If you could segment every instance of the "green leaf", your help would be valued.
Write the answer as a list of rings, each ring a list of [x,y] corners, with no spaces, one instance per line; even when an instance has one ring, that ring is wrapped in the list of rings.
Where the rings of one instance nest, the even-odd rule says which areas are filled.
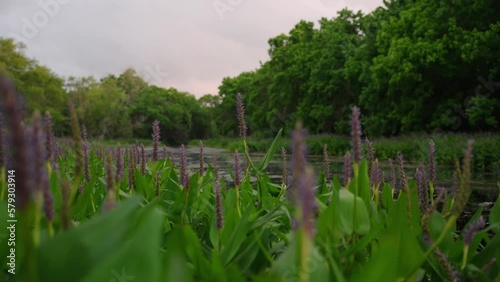
[[[385,183],[383,187],[382,194],[382,203],[385,209],[386,209],[389,213],[392,208],[394,204],[394,202],[393,191],[388,183]]]
[[[90,182],[86,182],[82,181],[80,185],[83,185],[83,194],[77,196],[76,203],[71,207],[71,211],[75,219],[80,220],[84,220],[94,214],[97,210],[96,203],[92,201],[93,194],[95,193],[95,188],[99,182],[99,178],[95,177]],[[92,210],[96,207],[96,211]]]
[[[281,128],[271,145],[266,154],[261,161],[257,167],[258,172],[261,172],[267,167],[271,160],[274,155],[279,148],[280,146],[280,142],[283,128],[282,130]]]
[[[489,219],[489,223],[492,227],[492,229],[496,234],[500,234],[500,193],[499,195],[496,202],[490,212]]]
[[[438,212],[434,211],[430,217],[428,222],[429,226],[430,235],[433,241],[437,239],[444,229],[446,225],[446,222],[442,215]],[[450,247],[451,247],[453,242],[452,237],[452,235],[454,231],[454,228],[450,233],[446,235],[445,239],[442,242],[439,247],[442,251],[447,252]]]
[[[359,167],[356,184],[357,184],[357,189],[358,193],[357,196],[361,197],[365,204],[367,209],[370,209],[370,184],[368,172],[368,167],[367,160],[363,159],[360,166]]]
[[[337,204],[339,201],[338,191],[333,191],[334,195],[332,195],[332,203],[324,210],[320,214],[318,218],[317,231],[316,238],[320,240],[338,242],[341,238],[342,235],[339,224],[339,208]]]
[[[196,273],[194,274],[200,277],[209,277],[211,272],[211,265],[208,259],[203,251],[200,241],[196,234],[193,230],[190,225],[185,225],[181,227],[183,230],[183,235],[182,239],[185,253],[190,262],[193,263]]]
[[[248,220],[248,212],[245,212],[240,219],[236,212],[233,211],[225,213],[226,219],[226,225],[223,231],[222,237],[223,241],[222,243],[223,247],[220,256],[221,260],[224,265],[228,265],[236,255],[240,249],[241,246],[246,239],[248,230],[250,226]]]
[[[159,281],[160,275],[160,260],[161,234],[163,220],[161,215],[155,208],[154,202],[141,210],[137,220],[137,225],[132,228],[130,235],[130,240],[123,242],[119,249],[111,253],[109,257],[101,263],[96,265],[92,271],[81,280],[83,281],[106,281],[115,279],[121,282],[120,278],[126,281],[132,280],[143,281]],[[180,270],[185,275],[187,270],[181,268],[186,265],[184,263],[181,267],[182,261],[167,268],[170,270],[177,269],[176,275],[180,275]],[[129,280],[125,279],[127,276]]]
[[[184,238],[184,233],[182,229],[175,229],[166,240],[167,242],[167,250],[165,253],[165,267],[162,281],[192,281],[193,279],[191,269],[188,265],[187,257],[185,253],[185,249],[186,242]]]
[[[370,230],[370,220],[368,212],[366,207],[363,201],[360,197],[357,197],[349,191],[345,189],[339,190],[339,200],[340,222],[339,222],[341,231],[345,233],[350,235],[354,232],[361,235],[367,234]]]
[[[369,262],[362,266],[363,271],[355,274],[352,281],[369,281],[397,281],[407,275],[412,270],[420,264],[423,258],[423,252],[417,239],[417,234],[420,234],[418,229],[409,227],[407,216],[407,198],[403,194],[398,200],[389,216],[392,220],[388,224],[387,230],[380,235],[379,244],[372,256]],[[417,272],[409,280],[415,280]]]
[[[109,213],[97,216],[91,220],[82,224],[76,228],[56,236],[52,239],[44,242],[40,245],[37,257],[38,269],[38,275],[41,281],[77,281],[89,273],[98,266],[119,250],[126,240],[126,236],[131,226],[131,219],[140,207],[140,197],[133,197],[117,206]]]

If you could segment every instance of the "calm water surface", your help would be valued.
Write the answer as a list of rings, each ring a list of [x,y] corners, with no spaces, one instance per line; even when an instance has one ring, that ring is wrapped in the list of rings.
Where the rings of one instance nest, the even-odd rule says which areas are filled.
[[[473,191],[468,205],[465,214],[464,220],[471,216],[479,206],[483,206],[485,214],[490,210],[498,196],[499,190],[497,185],[498,175],[495,173],[473,172],[472,177],[472,183]],[[228,168],[233,166],[233,153],[227,150],[218,148],[204,148],[205,160],[205,167],[212,162],[212,156],[216,155],[218,159],[220,174],[226,179],[226,183],[232,183]],[[450,193],[452,184],[452,175],[453,167],[449,166],[438,166],[435,186],[446,188]],[[272,181],[279,184],[282,178],[282,162],[278,151],[266,170]],[[199,168],[199,147],[190,147],[185,150],[187,150],[188,166],[191,173],[197,172]],[[330,157],[330,173],[342,175],[343,159],[341,158]],[[315,172],[319,174],[323,168],[323,163],[322,156],[308,156],[308,163],[314,168]],[[414,174],[417,164],[406,162],[406,173],[409,180]],[[169,156],[173,153],[174,162],[179,165],[179,148],[167,148]],[[263,153],[251,153],[250,156],[255,164],[261,161],[264,155]],[[384,172],[386,180],[390,174],[387,162],[381,162],[380,167]],[[290,155],[287,155],[289,171],[291,172]],[[243,162],[244,155],[240,153],[240,161]]]

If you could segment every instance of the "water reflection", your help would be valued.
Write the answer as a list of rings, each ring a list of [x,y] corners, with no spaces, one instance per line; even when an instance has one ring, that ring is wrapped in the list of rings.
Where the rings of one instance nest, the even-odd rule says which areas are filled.
[[[498,196],[499,190],[495,173],[474,172],[472,175],[472,185],[473,189],[469,203],[461,220],[466,222],[479,207],[483,206],[485,215],[490,210]],[[225,149],[213,148],[204,148],[205,156],[205,169],[208,163],[212,163],[212,155],[217,155],[218,159],[220,175],[226,179],[227,187],[232,187],[232,179],[229,172],[229,168],[233,166],[233,153]],[[452,177],[453,167],[437,165],[436,180],[435,186],[445,188],[450,194],[452,185]],[[278,152],[265,170],[273,182],[279,184],[282,180],[282,162]],[[199,148],[195,147],[187,147],[188,168],[191,173],[199,171]],[[330,173],[341,176],[343,168],[343,159],[330,157]],[[313,168],[315,172],[319,174],[323,168],[323,160],[322,156],[308,156],[308,162]],[[406,174],[408,179],[412,179],[418,164],[406,162],[405,164]],[[167,148],[169,156],[173,154],[174,161],[179,164],[179,148]],[[388,181],[390,173],[388,163],[383,161],[379,165],[384,172],[385,178]],[[250,156],[255,164],[261,161],[264,155],[261,153],[251,153]],[[289,173],[291,170],[290,155],[287,156],[288,161]],[[240,162],[244,158],[243,154],[240,154]]]

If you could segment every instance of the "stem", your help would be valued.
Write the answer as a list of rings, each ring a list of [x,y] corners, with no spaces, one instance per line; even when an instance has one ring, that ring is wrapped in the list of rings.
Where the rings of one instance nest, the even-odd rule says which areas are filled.
[[[50,222],[49,221],[48,226],[49,237],[52,238],[54,237],[54,230],[52,222]]]
[[[182,226],[184,219],[184,215],[186,212],[187,207],[188,203],[189,189],[187,189],[186,192],[186,196],[185,203],[182,214],[181,215],[181,220],[180,222]]]
[[[259,196],[258,203],[259,201],[259,207],[262,207],[262,189],[260,184],[261,176],[261,172],[256,169],[249,155],[247,146],[246,141],[247,140],[243,139],[245,155],[250,165],[254,171],[256,175],[257,179]]]
[[[250,165],[254,171],[255,172],[257,172],[257,170],[254,165],[249,155],[247,146],[246,141],[247,140],[243,140],[244,145],[244,149],[245,155]]]
[[[240,187],[238,186],[236,186],[235,189],[236,196],[236,200],[237,210],[239,218],[241,218],[240,201],[240,195],[239,191]]]
[[[257,243],[263,254],[265,258],[266,258],[270,265],[272,265],[274,261],[273,260],[273,259],[264,246],[261,241],[261,237],[255,232],[253,233]]]
[[[462,262],[461,270],[465,269],[467,263],[467,259],[468,255],[469,245],[465,245],[464,248]]]
[[[300,244],[299,255],[299,267],[300,271],[299,276],[299,281],[301,281],[305,282],[309,281],[309,274],[308,267],[309,257],[311,253],[311,243],[312,243],[310,239],[307,235],[305,229],[302,227],[299,231],[299,235],[300,239],[299,244]]]
[[[219,240],[218,241],[218,250],[219,254],[221,253],[222,245],[222,229],[218,229]]]
[[[353,232],[355,231],[356,227],[356,213],[357,205],[358,189],[358,182],[359,168],[358,164],[355,164],[353,165],[354,175],[353,179],[354,183],[354,193],[355,197],[354,197],[353,216]]]
[[[425,252],[421,262],[410,272],[404,280],[407,281],[413,276],[415,272],[417,272],[421,265],[426,261],[429,256],[438,246],[444,239],[445,237],[449,232],[453,225],[456,221],[458,217],[458,215],[454,214],[452,214],[448,220],[446,224],[446,225],[441,233],[438,238],[429,249]]]

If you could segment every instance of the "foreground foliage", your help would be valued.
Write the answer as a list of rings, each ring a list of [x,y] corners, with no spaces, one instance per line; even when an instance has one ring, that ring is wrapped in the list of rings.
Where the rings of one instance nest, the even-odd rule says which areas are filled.
[[[8,213],[0,213],[0,251],[13,257],[1,256],[2,280],[9,281],[333,281],[498,281],[500,277],[500,195],[485,221],[481,205],[463,229],[457,230],[457,220],[462,214],[471,195],[472,141],[467,142],[461,168],[456,171],[453,192],[434,187],[436,144],[430,140],[427,166],[422,163],[415,173],[415,180],[406,180],[403,155],[398,153],[399,178],[397,186],[394,168],[388,183],[379,169],[372,142],[365,140],[369,150],[366,158],[362,157],[360,109],[352,107],[351,152],[345,155],[344,175],[330,178],[327,145],[324,149],[325,166],[322,173],[315,177],[306,162],[305,133],[299,122],[293,132],[291,145],[293,169],[289,176],[286,149],[282,147],[283,179],[281,184],[273,183],[265,170],[280,147],[281,129],[260,162],[255,164],[249,156],[243,98],[237,95],[237,115],[244,156],[242,165],[239,153],[235,152],[231,183],[220,176],[216,155],[207,166],[201,142],[199,172],[189,173],[185,146],[180,146],[180,161],[173,161],[165,149],[160,157],[160,122],[156,120],[152,123],[153,150],[151,159],[142,144],[125,147],[125,155],[119,146],[108,152],[89,146],[85,127],[81,131],[73,103],[69,103],[73,135],[71,146],[63,147],[53,143],[50,114],[46,113],[43,131],[40,114],[35,113],[32,123],[23,123],[22,112],[12,83],[0,77],[3,116],[0,133],[8,132],[6,147],[0,135],[0,174],[5,181],[0,181],[0,208]]]
[[[300,204],[304,199],[300,198],[292,204],[288,201],[299,187],[273,184],[264,170],[278,147],[276,140],[261,163],[255,165],[248,158],[249,166],[237,187],[217,177],[217,170],[209,164],[204,171],[191,174],[187,188],[179,183],[180,170],[169,158],[147,163],[145,174],[137,166],[130,171],[135,175],[135,186],[130,189],[128,172],[114,184],[107,179],[104,161],[93,152],[89,159],[90,181],[80,181],[80,176],[74,174],[77,156],[69,150],[59,160],[59,172],[46,163],[50,173],[50,190],[54,197],[55,219],[50,221],[40,215],[43,202],[36,198],[25,211],[20,211],[17,253],[19,265],[16,276],[8,276],[7,281],[112,281],[119,276],[136,281],[298,281],[440,281],[456,277],[476,281],[497,281],[500,276],[500,252],[497,247],[500,242],[500,198],[496,203],[488,219],[488,226],[483,229],[469,230],[480,218],[482,210],[477,211],[464,231],[455,230],[455,223],[466,195],[466,171],[461,176],[462,183],[459,195],[436,198],[431,192],[432,183],[425,185],[430,201],[423,205],[415,181],[409,181],[407,190],[397,191],[387,183],[370,185],[367,160],[353,164],[353,177],[342,186],[337,175],[327,184],[325,174],[317,176],[313,235],[309,234],[301,216],[305,212]],[[216,188],[220,184],[223,226],[218,228]],[[71,223],[64,227],[65,200],[69,203]],[[6,210],[5,182],[1,184],[1,209]],[[0,226],[2,238],[6,236],[6,219],[3,211]],[[2,269],[6,268],[5,257],[2,257]],[[3,254],[7,245],[2,243],[0,247]],[[70,190],[69,198],[63,195]]]

